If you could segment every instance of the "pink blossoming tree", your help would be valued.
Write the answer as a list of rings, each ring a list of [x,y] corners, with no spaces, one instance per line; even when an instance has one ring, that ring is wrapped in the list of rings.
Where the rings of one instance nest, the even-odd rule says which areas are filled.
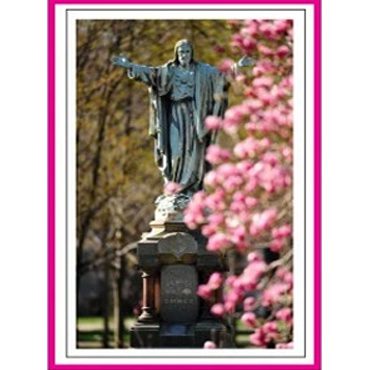
[[[211,275],[207,283],[199,286],[198,293],[202,298],[212,302],[211,312],[217,316],[236,315],[250,332],[249,346],[276,348],[293,348],[292,273],[292,148],[292,47],[293,23],[288,20],[241,20],[229,22],[235,31],[231,43],[237,54],[246,54],[255,60],[254,67],[238,72],[234,83],[244,92],[240,103],[231,107],[226,111],[224,119],[209,116],[206,121],[208,129],[221,131],[232,144],[226,147],[211,145],[208,150],[206,159],[213,165],[213,169],[205,176],[204,190],[195,194],[185,213],[185,221],[190,228],[199,228],[208,239],[207,249],[223,253],[235,252],[244,263],[243,270],[224,276],[216,272]],[[220,67],[225,72],[231,65],[231,61],[225,60]],[[216,301],[216,291],[222,289],[224,299]],[[271,260],[266,257],[268,251],[275,257]],[[212,348],[213,344],[208,343],[206,348]]]

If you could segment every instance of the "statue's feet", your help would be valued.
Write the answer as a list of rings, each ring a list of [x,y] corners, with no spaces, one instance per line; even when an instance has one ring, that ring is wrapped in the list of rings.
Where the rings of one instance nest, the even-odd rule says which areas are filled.
[[[155,215],[155,221],[162,221],[183,222],[183,213],[189,202],[191,198],[190,196],[180,193],[176,194],[170,195],[162,195],[157,198],[155,202],[156,206]]]

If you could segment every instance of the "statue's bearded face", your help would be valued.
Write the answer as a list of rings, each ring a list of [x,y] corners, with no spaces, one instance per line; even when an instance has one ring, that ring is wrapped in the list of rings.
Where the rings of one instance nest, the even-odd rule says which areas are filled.
[[[192,50],[190,46],[191,45],[184,44],[179,47],[177,51],[178,60],[181,66],[188,66],[192,58]]]

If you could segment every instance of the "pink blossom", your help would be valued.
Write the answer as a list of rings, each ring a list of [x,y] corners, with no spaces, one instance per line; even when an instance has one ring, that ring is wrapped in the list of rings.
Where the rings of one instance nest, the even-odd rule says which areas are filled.
[[[291,342],[287,343],[277,343],[276,345],[276,349],[290,349],[294,348],[293,343],[294,342]]]
[[[245,105],[245,111],[246,109],[249,113],[250,114],[258,112],[262,109],[263,105],[261,101],[257,99],[251,99],[247,101]]]
[[[276,276],[284,283],[287,284],[288,289],[291,289],[293,284],[293,275],[292,273],[287,267],[283,266],[281,268],[280,266],[276,272]]]
[[[293,276],[292,272],[288,271],[290,272],[288,272],[284,275],[283,282],[287,284],[290,290],[292,288],[293,284]]]
[[[230,59],[225,59],[218,65],[218,69],[222,72],[226,73],[230,71],[231,71],[232,68],[234,64],[234,61]]]
[[[246,158],[254,157],[260,149],[264,147],[264,142],[261,140],[257,140],[251,137],[235,145],[234,150],[234,154],[238,157],[243,159]]]
[[[243,307],[244,311],[251,311],[254,307],[256,300],[254,297],[246,297],[243,303]]]
[[[284,45],[283,45],[278,48],[276,53],[279,58],[283,58],[288,57],[286,56],[290,54],[290,50],[288,46]]]
[[[251,334],[249,338],[250,342],[256,346],[264,346],[267,344],[266,340],[266,336],[264,332],[263,332],[261,328],[259,328],[252,334]]]
[[[278,330],[277,323],[275,321],[271,321],[266,323],[262,326],[263,331],[266,333],[277,332]]]
[[[192,198],[192,202],[194,202],[194,204],[199,204],[203,202],[206,197],[206,195],[204,191],[200,191],[196,193],[195,193]]]
[[[211,187],[216,187],[218,184],[218,175],[216,171],[215,170],[207,172],[204,178],[204,184]]]
[[[246,196],[245,203],[248,209],[250,209],[254,207],[258,204],[258,200],[254,197],[248,196],[247,198]]]
[[[276,277],[278,277],[278,278],[283,280],[285,275],[290,272],[286,266],[282,266],[278,268],[276,272]]]
[[[177,193],[181,191],[182,187],[181,185],[175,182],[167,182],[165,185],[164,189],[164,193],[167,195],[172,195]]]
[[[237,295],[236,297],[238,298],[239,296],[239,292],[241,295],[243,291],[244,293],[245,288],[244,287],[244,283],[241,276],[238,276],[234,282],[233,283],[231,288]]]
[[[239,225],[239,226],[230,230],[231,236],[230,241],[236,246],[239,251],[242,251],[248,247],[248,244],[246,240],[246,231],[244,226],[243,225]]]
[[[224,305],[225,311],[227,313],[233,313],[235,310],[235,302],[233,301],[226,301]]]
[[[268,164],[272,166],[274,166],[279,162],[278,157],[275,153],[271,152],[266,152],[263,156],[263,161]]]
[[[252,271],[252,274],[255,275],[259,277],[265,272],[267,268],[267,264],[262,260],[256,259],[255,258],[252,262],[251,261],[247,267],[248,272],[249,270]]]
[[[228,302],[232,302],[234,304],[238,302],[239,298],[238,290],[234,289],[235,290],[230,290],[225,296],[225,301]]]
[[[207,225],[203,225],[201,229],[204,236],[209,237],[217,232],[217,226],[216,226],[213,224],[205,224]]]
[[[204,210],[204,203],[206,196],[204,192],[199,192],[195,194],[185,210],[184,215],[184,221],[187,225],[189,228],[194,229],[196,228],[198,224],[201,224],[205,222]]]
[[[211,130],[216,130],[221,128],[222,126],[222,120],[220,117],[212,116],[208,116],[205,120],[205,124],[208,129]]]
[[[191,214],[190,213],[186,213],[184,216],[184,221],[187,226],[191,229],[196,229],[197,225],[197,224],[194,220]]]
[[[291,28],[289,29],[288,29],[287,33],[288,35],[287,40],[289,40],[291,42],[293,38],[293,29]]]
[[[257,180],[259,181],[259,185],[264,188],[267,192],[272,193],[280,189],[284,186],[285,182],[285,177],[283,172],[280,167],[273,167],[269,164],[262,162],[260,171],[257,175]]]
[[[243,253],[244,252],[250,247],[250,242],[249,244],[248,240],[244,239],[245,240],[240,240],[235,242],[235,248],[239,253]]]
[[[249,53],[255,50],[257,46],[257,42],[256,39],[252,38],[253,37],[243,38],[242,44],[244,48],[244,50],[248,53]]]
[[[269,91],[265,88],[257,88],[255,92],[259,100],[266,106],[270,106],[274,105],[277,101],[277,98],[273,91]]]
[[[265,37],[268,39],[276,39],[277,35],[277,28],[273,23],[269,21],[265,21],[260,23],[259,30],[263,35]]]
[[[281,104],[281,99],[284,99],[290,96],[291,96],[291,89],[286,89],[288,88],[281,83],[280,84],[272,86],[271,90],[270,91],[276,100],[275,99],[275,103],[279,103],[279,99]]]
[[[224,234],[220,232],[213,235],[208,239],[207,248],[208,250],[213,251],[218,251],[225,248],[229,246],[230,244],[228,237]]]
[[[269,247],[272,252],[280,252],[283,248],[285,243],[284,240],[280,239],[275,239],[270,242]]]
[[[223,281],[223,277],[222,277],[221,273],[217,272],[213,272],[215,273],[212,273],[208,280],[208,283],[207,283],[210,288],[214,290],[218,289],[221,285]]]
[[[263,259],[261,253],[260,253],[256,251],[252,251],[254,252],[250,252],[247,257],[247,261],[250,263],[259,261],[263,261]]]
[[[236,164],[236,167],[239,173],[246,178],[248,177],[248,172],[251,168],[253,165],[254,164],[250,161],[248,160],[244,160],[239,162]]]
[[[260,161],[258,162],[256,162],[252,168],[248,171],[248,174],[253,177],[258,178],[265,169],[266,168],[264,163]]]
[[[209,224],[214,226],[217,227],[224,223],[225,221],[225,217],[223,213],[212,213],[208,218],[208,222]]]
[[[291,236],[292,230],[291,226],[290,224],[286,224],[277,228],[273,228],[272,230],[272,234],[273,238],[287,238],[287,237]]]
[[[225,285],[229,287],[232,286],[237,279],[238,278],[234,275],[231,275],[227,277],[225,281]]]
[[[240,34],[236,34],[232,35],[232,45],[238,46],[240,47],[242,46],[243,38]]]
[[[223,164],[218,167],[217,172],[222,178],[226,178],[230,176],[240,175],[237,167],[230,163],[225,163],[227,164]]]
[[[276,312],[275,317],[279,320],[281,320],[287,323],[287,324],[291,324],[292,320],[292,312],[291,308],[285,307]]]
[[[263,55],[268,57],[273,55],[274,54],[273,50],[265,45],[261,44],[259,44],[258,47],[259,52]]]
[[[223,182],[223,186],[227,193],[228,192],[232,192],[237,190],[241,188],[241,186],[243,183],[244,182],[243,177],[238,174],[239,175],[235,175],[231,176],[225,178]]]
[[[262,330],[265,334],[265,337],[268,342],[277,338],[278,334],[278,327],[276,322],[274,321],[268,321],[262,326]]]
[[[242,315],[241,320],[246,326],[251,327],[255,327],[257,324],[256,316],[254,313],[250,312],[247,312]]]
[[[243,286],[245,290],[250,291],[256,289],[257,285],[258,284],[260,279],[265,272],[267,268],[267,266],[265,262],[264,261],[260,261],[256,260],[258,261],[253,261],[249,263],[247,267],[244,270],[240,277],[240,281],[243,285]]]
[[[284,126],[286,125],[288,121],[286,112],[285,112],[281,106],[272,109],[266,110],[263,115],[263,118],[266,123],[272,125],[280,126]]]
[[[203,347],[206,349],[213,349],[217,348],[216,344],[212,341],[207,341],[205,342]]]
[[[269,73],[274,73],[276,68],[276,67],[270,60],[266,59],[262,59],[255,64],[257,65],[253,68],[253,72],[254,76],[260,76]]]
[[[261,76],[263,77],[255,78],[252,83],[253,87],[257,88],[262,87],[270,88],[273,84],[273,82],[274,82],[272,77],[265,76]]]
[[[241,34],[244,35],[256,36],[258,33],[258,22],[254,20],[246,20],[244,21],[245,27],[241,29]]]
[[[223,304],[219,303],[215,303],[211,308],[211,313],[217,316],[221,316],[224,315],[225,311]]]
[[[210,209],[214,211],[224,211],[226,208],[225,198],[226,194],[224,190],[219,188],[216,188],[214,192],[209,195],[204,201],[204,205]]]
[[[276,32],[283,33],[287,31],[291,26],[289,20],[277,20],[275,21],[274,22],[274,27],[275,25]]]
[[[290,174],[286,174],[284,177],[284,185],[288,187],[291,186],[292,182],[292,176],[291,178]]]
[[[246,76],[242,74],[237,74],[235,78],[235,81],[240,83],[244,83],[246,80]]]
[[[245,198],[246,196],[243,191],[238,191],[234,193],[232,197],[233,201],[237,202],[241,202],[243,203],[245,202]]]
[[[247,27],[243,27],[239,30],[241,31],[239,32],[243,39],[244,39],[249,36],[248,28]]]
[[[250,231],[251,235],[255,236],[259,234],[265,230],[270,227],[275,220],[277,216],[277,212],[275,208],[270,208],[260,213],[256,213],[252,218],[252,222],[250,227]]]
[[[225,115],[223,123],[223,129],[224,129],[226,133],[231,134],[235,133],[237,131],[238,127],[245,115],[245,110],[243,106],[236,106],[229,108],[225,113]]]
[[[280,85],[283,87],[287,88],[289,92],[290,92],[290,91],[293,86],[293,76],[291,75],[289,75],[287,76],[281,80]]]
[[[213,164],[220,164],[230,159],[231,155],[231,154],[228,150],[224,149],[217,145],[210,145],[207,150],[206,158],[208,162],[212,163]]]
[[[204,284],[200,284],[202,285],[199,285],[197,290],[197,294],[204,299],[206,299],[206,300],[211,298],[213,294],[213,292],[208,285]]]
[[[271,285],[263,292],[262,297],[262,304],[263,306],[267,306],[272,305],[279,302],[283,294],[287,292],[289,289],[289,285],[282,283],[278,283]]]
[[[235,228],[248,221],[250,217],[249,216],[247,208],[244,202],[237,201],[233,200],[229,206],[229,211],[228,216],[225,220],[225,225],[227,226],[228,230],[232,231]]]
[[[260,148],[265,149],[266,149],[271,145],[271,141],[267,138],[262,138],[264,139],[261,139],[259,143],[260,147]]]
[[[257,180],[258,179],[251,177],[247,183],[245,187],[245,191],[248,193],[250,193],[254,191],[257,188],[258,184]]]

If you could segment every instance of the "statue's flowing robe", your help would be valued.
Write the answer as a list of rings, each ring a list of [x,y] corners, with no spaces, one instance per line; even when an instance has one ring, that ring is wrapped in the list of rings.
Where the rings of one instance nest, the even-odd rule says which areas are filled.
[[[193,62],[192,66],[193,76],[193,86],[190,94],[183,99],[176,98],[179,83],[176,79],[178,65],[171,61],[161,67],[152,67],[133,65],[128,72],[129,77],[143,82],[149,86],[150,104],[150,117],[149,134],[155,138],[155,158],[165,180],[179,183],[182,187],[182,192],[191,194],[202,188],[203,177],[208,168],[205,158],[207,146],[213,141],[215,134],[209,132],[204,123],[206,117],[210,115],[222,117],[227,105],[227,82],[224,75],[215,68],[207,64],[197,62]]]

